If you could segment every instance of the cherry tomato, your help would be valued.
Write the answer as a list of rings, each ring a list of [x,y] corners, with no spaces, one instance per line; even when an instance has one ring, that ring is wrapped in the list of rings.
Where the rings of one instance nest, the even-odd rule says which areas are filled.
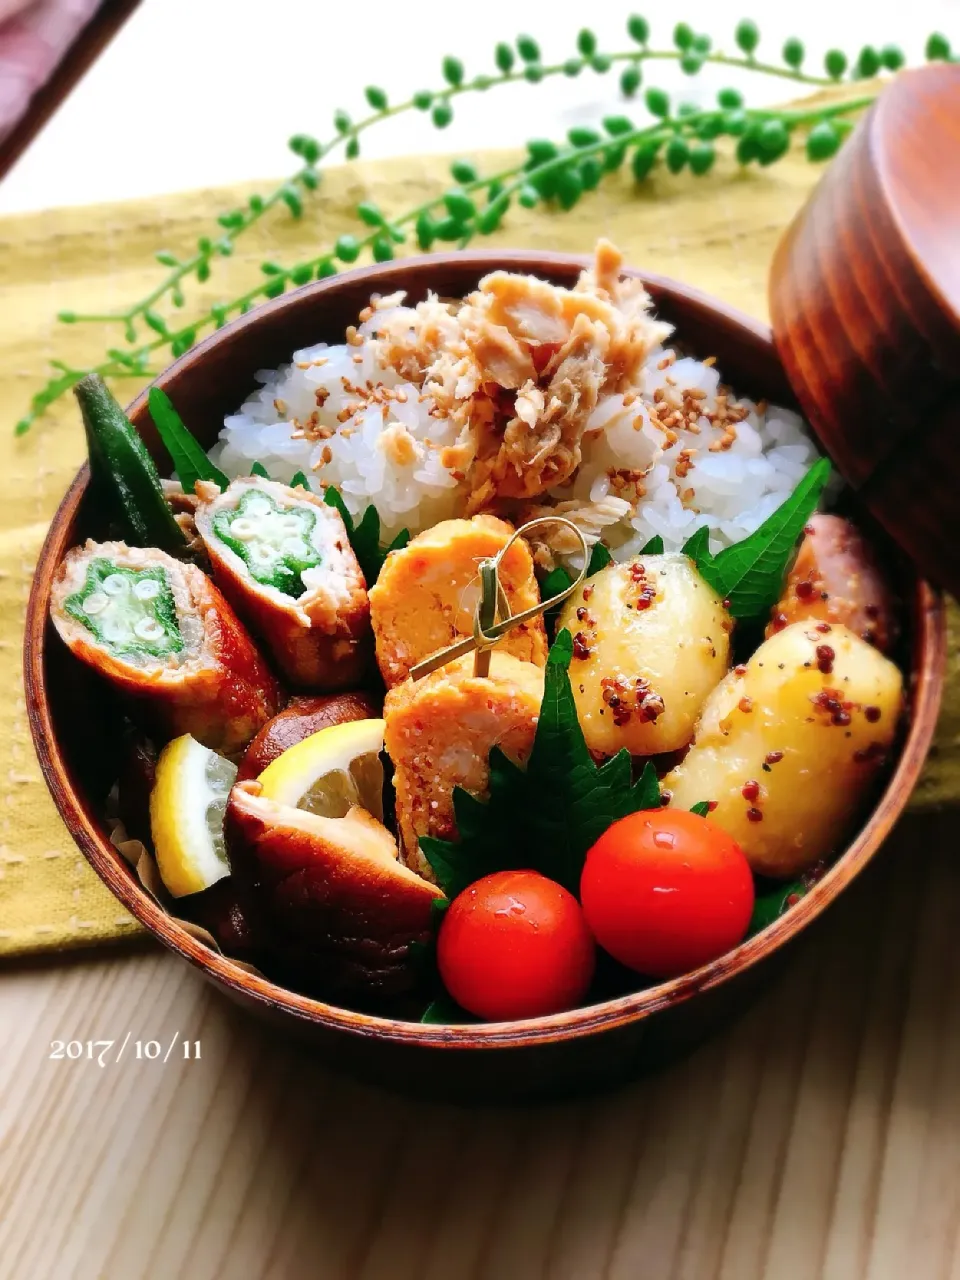
[[[748,927],[754,901],[754,886],[750,867],[738,843],[709,819],[681,810],[665,809],[636,812],[614,823],[588,851],[581,879],[581,899],[586,920],[599,945],[632,970],[654,977],[672,977],[715,959],[741,941]]]
[[[486,876],[470,885],[449,906],[439,931],[437,953],[439,971],[449,994],[464,1008],[489,1022],[540,1016],[573,1008],[582,999],[592,979],[595,962],[595,945],[577,900],[564,887],[534,871],[505,871]]]

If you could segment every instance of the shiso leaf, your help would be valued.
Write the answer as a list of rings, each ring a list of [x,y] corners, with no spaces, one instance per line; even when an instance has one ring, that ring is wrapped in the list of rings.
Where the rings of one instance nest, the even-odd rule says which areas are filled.
[[[387,555],[392,551],[402,549],[410,541],[410,532],[406,529],[401,530],[386,548],[380,546],[380,517],[374,505],[367,507],[359,523],[355,522],[336,487],[328,484],[324,492],[324,502],[336,508],[341,516],[350,542],[368,586],[372,586],[376,581]]]
[[[251,471],[251,475],[254,476],[269,480],[270,478],[269,473],[261,462],[256,461],[252,464]]]
[[[419,844],[445,893],[452,898],[482,876],[501,870],[533,868],[577,894],[585,856],[590,847],[612,823],[632,812],[661,806],[661,794],[655,769],[648,761],[639,780],[633,782],[631,757],[625,749],[598,768],[591,757],[580,726],[568,670],[573,650],[571,634],[563,629],[551,648],[545,672],[544,692],[533,748],[525,771],[494,747],[490,754],[489,798],[483,802],[461,788],[454,789],[453,803],[459,838],[455,842],[424,836]]]
[[[656,534],[647,542],[641,550],[640,554],[663,554],[665,549],[662,535]]]
[[[444,994],[433,1000],[427,1007],[420,1019],[421,1024],[441,1024],[452,1025],[476,1022],[476,1018],[454,1002],[448,995]]]
[[[827,458],[820,458],[808,471],[789,497],[751,535],[714,556],[709,552],[707,530],[702,526],[684,546],[683,551],[693,559],[701,575],[727,603],[731,616],[739,620],[755,620],[764,616],[777,602],[795,546],[807,522],[816,509],[831,472],[831,464]]]
[[[309,483],[307,478],[303,471],[298,470],[291,479],[289,487],[300,487],[309,491],[310,489]]]
[[[550,599],[570,586],[575,577],[564,567],[558,565],[547,574],[541,584],[541,599]],[[612,555],[603,543],[598,541],[592,546],[585,576],[588,579],[612,562]],[[547,611],[544,615],[545,623],[548,627],[554,623],[559,614],[562,604]]]
[[[206,453],[184,424],[166,393],[158,387],[150,387],[148,395],[148,409],[163,443],[170,456],[185,493],[193,494],[196,480],[213,481],[223,492],[230,483],[229,478],[210,461]]]
[[[710,811],[710,802],[706,801],[702,801],[691,806],[690,812],[702,817],[707,817]]]

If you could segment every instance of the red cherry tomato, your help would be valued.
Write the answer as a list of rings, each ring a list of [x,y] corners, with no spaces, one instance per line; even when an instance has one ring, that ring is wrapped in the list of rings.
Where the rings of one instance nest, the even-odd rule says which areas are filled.
[[[479,879],[452,901],[440,927],[437,948],[438,967],[445,986],[455,1001],[470,1012],[491,1022],[540,1016],[573,1008],[583,998],[593,976],[596,948],[576,898],[560,885],[533,871],[503,871]]]
[[[601,946],[629,969],[654,977],[671,977],[691,970],[714,959],[741,941],[748,926],[754,902],[754,885],[749,865],[739,845],[714,822],[684,810],[663,809],[637,812],[614,823],[588,851],[581,879],[581,900],[588,925]]]

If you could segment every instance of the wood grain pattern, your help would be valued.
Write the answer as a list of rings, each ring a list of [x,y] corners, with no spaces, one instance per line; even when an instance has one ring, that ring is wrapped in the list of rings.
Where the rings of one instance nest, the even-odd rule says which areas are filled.
[[[956,948],[960,894],[955,815],[904,822],[885,852],[807,939],[783,975],[747,1015],[672,1071],[576,1106],[466,1111],[431,1102],[412,1103],[332,1076],[318,1058],[235,1009],[185,966],[159,949],[19,968],[0,985],[0,1023],[6,1032],[0,1075],[0,1276],[14,1280],[467,1280],[899,1280],[908,1275],[936,1280],[960,1276],[960,954]],[[134,1039],[201,1038],[201,1062],[48,1062],[50,1039],[123,1037],[128,1029]]]
[[[960,256],[956,206],[960,170],[960,66],[937,63],[899,77],[879,99],[825,175],[780,242],[770,272],[769,301],[776,344],[791,383],[809,420],[865,503],[930,577],[960,592],[960,542],[942,534],[955,518],[960,466]]]
[[[945,631],[940,599],[906,567],[899,583],[910,615],[904,661],[912,686],[909,723],[899,758],[882,796],[848,849],[811,893],[772,926],[713,963],[678,979],[587,1008],[520,1023],[442,1027],[365,1016],[296,994],[234,965],[193,938],[149,897],[108,839],[103,814],[104,780],[92,775],[87,718],[75,712],[76,667],[47,621],[52,577],[67,548],[96,530],[95,515],[85,503],[85,469],[65,497],[44,543],[27,612],[24,647],[28,718],[42,769],[63,819],[90,863],[115,894],[156,936],[249,1006],[307,1035],[361,1078],[399,1082],[409,1089],[459,1099],[477,1097],[499,1100],[563,1095],[615,1082],[675,1056],[733,1016],[761,983],[763,965],[818,917],[872,858],[906,804],[930,744],[942,693]],[[437,255],[362,269],[307,286],[243,316],[176,361],[157,379],[203,444],[211,444],[225,413],[247,393],[254,369],[274,364],[309,341],[339,336],[375,290],[384,296],[403,288],[414,302],[431,290],[442,296],[462,296],[493,266],[539,274],[572,285],[583,261],[566,255],[495,251]],[[658,312],[693,349],[714,354],[731,383],[780,402],[790,398],[766,327],[675,281],[644,275]],[[165,465],[142,393],[129,412],[160,464]]]

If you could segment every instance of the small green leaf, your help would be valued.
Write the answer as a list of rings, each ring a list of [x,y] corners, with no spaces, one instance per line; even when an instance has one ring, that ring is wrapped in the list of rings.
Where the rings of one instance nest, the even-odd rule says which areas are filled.
[[[568,131],[568,139],[572,147],[586,147],[591,146],[601,141],[601,135],[594,130],[583,126],[575,126]]]
[[[836,49],[830,49],[825,56],[824,63],[827,73],[832,79],[837,80],[841,79],[847,69],[848,63],[847,56],[842,50]]]
[[[385,549],[384,557],[394,551],[402,550],[409,544],[411,537],[409,529],[402,529],[387,546]]]
[[[476,213],[476,208],[473,200],[457,187],[447,191],[443,197],[444,204],[451,216],[461,222],[465,222],[474,217]]]
[[[668,140],[664,157],[666,165],[669,171],[674,174],[680,173],[689,160],[689,147],[683,136],[675,135]]]
[[[718,104],[725,109],[730,110],[734,110],[743,106],[743,98],[741,93],[735,88],[724,88],[719,91],[717,97]]]
[[[601,161],[595,156],[587,156],[580,165],[578,171],[582,187],[586,191],[591,191],[597,188],[603,176],[604,167]]]
[[[858,57],[855,74],[857,78],[866,79],[872,78],[877,75],[882,65],[880,55],[876,49],[869,45],[862,48]]]
[[[422,211],[418,217],[415,226],[415,230],[419,247],[425,252],[431,248],[436,235],[434,222],[427,211]]]
[[[344,135],[351,127],[351,119],[348,113],[342,109],[338,109],[334,114],[334,126],[337,132]]]
[[[582,28],[578,34],[576,43],[578,51],[585,57],[590,57],[596,52],[597,46],[597,39],[595,33],[588,28]]]
[[[695,34],[690,25],[684,22],[678,22],[674,28],[673,35],[673,40],[674,44],[678,50],[683,51],[690,49],[693,44]]]
[[[376,262],[383,262],[391,260],[394,256],[394,252],[392,244],[388,237],[380,235],[374,240],[371,248],[373,257]]]
[[[294,218],[301,218],[303,211],[303,206],[301,198],[294,188],[290,186],[285,186],[281,193],[281,198]]]
[[[637,64],[631,64],[626,67],[621,74],[620,81],[620,89],[624,96],[628,98],[634,97],[641,86],[642,80],[642,74]]]
[[[433,103],[433,94],[429,91],[418,91],[413,95],[412,100],[416,108],[421,111],[428,111],[431,107]]]
[[[464,67],[462,62],[458,59],[449,55],[443,58],[442,65],[442,73],[447,83],[453,87],[457,87],[462,83],[464,74]]]
[[[750,57],[759,44],[760,34],[757,24],[748,19],[744,19],[737,26],[735,32],[735,40],[740,49]]]
[[[433,1001],[427,1007],[420,1019],[420,1024],[433,1025],[457,1025],[476,1022],[478,1020],[458,1005],[445,993]]]
[[[562,208],[568,210],[572,208],[582,196],[583,186],[578,172],[572,168],[562,169],[555,177],[556,185],[556,197]]]
[[[592,546],[585,577],[589,579],[599,572],[612,562],[612,555],[606,546],[598,540]]]
[[[796,38],[788,38],[783,47],[782,54],[784,62],[794,70],[799,70],[803,62],[805,55],[805,48],[802,42]]]
[[[475,182],[478,177],[477,169],[469,160],[463,159],[459,159],[453,161],[450,167],[452,175],[455,181],[461,184],[467,184]]]
[[[259,477],[268,480],[270,479],[269,473],[260,461],[256,461],[252,464],[251,471],[251,475]]]
[[[648,21],[641,15],[634,14],[628,18],[627,27],[628,33],[635,42],[645,46],[649,38],[650,30]]]
[[[657,87],[652,87],[646,90],[645,101],[648,111],[657,118],[666,118],[670,113],[670,101],[668,95],[661,89]]]
[[[694,533],[683,545],[682,551],[698,565],[710,557],[709,544],[709,529],[703,524]]]
[[[380,87],[371,85],[366,87],[365,92],[365,96],[368,103],[375,111],[383,111],[387,109],[388,103],[388,99],[384,90]]]
[[[641,182],[647,177],[657,161],[658,150],[657,146],[645,145],[635,149],[632,155],[631,167],[634,178],[637,182]]]
[[[702,817],[707,817],[711,808],[709,801],[702,801],[691,806],[690,812]]]
[[[432,112],[432,120],[435,127],[439,129],[446,128],[451,122],[453,118],[453,109],[449,103],[445,101],[437,103]]]
[[[777,602],[795,546],[807,522],[816,509],[831,472],[829,459],[821,458],[811,467],[790,496],[748,537],[712,556],[707,548],[707,530],[703,525],[684,546],[683,551],[694,560],[701,575],[728,604],[730,615],[739,620],[750,620],[764,617]]]
[[[514,64],[515,58],[512,48],[504,42],[499,42],[495,48],[495,63],[500,72],[505,75],[509,74]]]
[[[951,57],[951,43],[942,33],[936,32],[930,35],[925,46],[925,56],[928,61],[949,61]]]
[[[641,554],[654,554],[659,555],[664,553],[664,542],[661,535],[657,534],[650,538],[641,550]]]
[[[197,480],[211,481],[217,484],[222,491],[226,489],[230,482],[228,477],[211,463],[206,453],[184,424],[166,393],[159,387],[150,387],[148,395],[148,408],[159,435],[172,461],[185,493],[192,494]]]
[[[401,549],[409,542],[410,535],[408,529],[401,530],[386,549],[380,548],[380,517],[374,505],[367,507],[358,525],[353,519],[335,485],[326,485],[323,496],[325,503],[335,508],[341,516],[350,542],[369,587],[375,583],[387,554],[391,551]]]
[[[157,333],[162,336],[166,336],[168,329],[164,318],[150,308],[143,312],[144,319],[148,326]]]
[[[535,63],[540,61],[541,54],[539,45],[530,35],[522,34],[517,37],[516,44],[517,50],[523,60],[528,63]]]
[[[305,474],[302,470],[298,470],[289,482],[289,487],[293,488],[300,487],[310,491],[310,487],[309,482]]]
[[[364,201],[357,205],[356,211],[359,218],[367,225],[373,227],[379,227],[384,223],[384,218],[378,206],[372,202],[368,201]]]
[[[356,237],[350,234],[343,234],[337,239],[334,249],[336,256],[342,261],[349,264],[356,261],[360,253],[361,246]]]
[[[491,234],[499,225],[510,204],[510,197],[508,193],[503,193],[484,207],[476,221],[477,230],[484,235]]]
[[[715,149],[711,142],[704,140],[692,145],[689,150],[689,165],[691,172],[698,176],[706,174],[713,165],[716,157]]]
[[[806,139],[806,150],[808,158],[814,162],[821,162],[830,158],[838,151],[841,141],[840,133],[830,120],[821,120],[811,130]]]

